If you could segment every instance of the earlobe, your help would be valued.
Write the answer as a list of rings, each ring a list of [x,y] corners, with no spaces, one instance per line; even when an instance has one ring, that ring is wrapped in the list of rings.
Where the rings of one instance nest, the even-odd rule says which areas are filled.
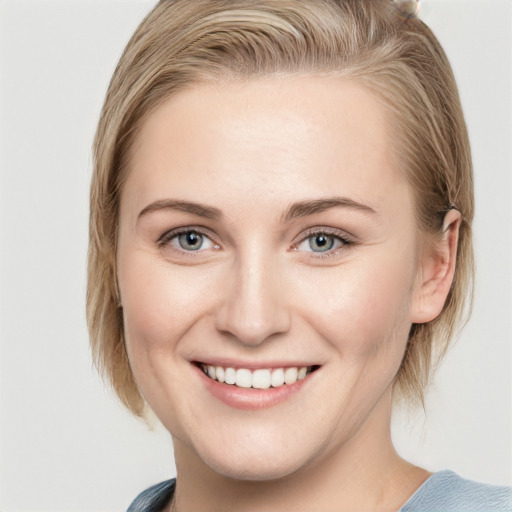
[[[410,312],[412,323],[425,323],[434,319],[441,313],[452,284],[455,271],[456,263],[459,230],[461,222],[461,213],[454,209],[447,212],[443,224],[442,238],[434,241],[425,248],[421,257],[418,278],[412,300]]]

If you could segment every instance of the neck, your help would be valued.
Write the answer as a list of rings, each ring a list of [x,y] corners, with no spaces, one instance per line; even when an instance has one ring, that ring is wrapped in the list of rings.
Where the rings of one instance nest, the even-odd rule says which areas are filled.
[[[392,444],[390,429],[391,400],[385,406],[390,410],[387,414],[377,411],[356,434],[342,444],[318,456],[307,465],[291,474],[275,480],[265,481],[252,481],[240,480],[220,475],[204,464],[194,450],[174,438],[175,457],[178,474],[177,487],[172,510],[179,512],[191,510],[208,510],[212,512],[246,510],[251,512],[300,510],[344,511],[397,511],[429,475],[426,471],[411,465],[399,457]]]

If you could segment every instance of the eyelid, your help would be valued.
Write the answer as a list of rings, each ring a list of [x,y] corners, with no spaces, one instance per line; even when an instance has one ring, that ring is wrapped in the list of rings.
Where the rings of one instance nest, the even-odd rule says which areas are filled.
[[[336,237],[348,243],[355,243],[355,237],[347,232],[347,231],[336,228],[324,226],[313,226],[315,227],[308,228],[302,231],[300,235],[297,238],[297,243],[301,242],[310,237],[314,235],[323,234],[331,236]]]

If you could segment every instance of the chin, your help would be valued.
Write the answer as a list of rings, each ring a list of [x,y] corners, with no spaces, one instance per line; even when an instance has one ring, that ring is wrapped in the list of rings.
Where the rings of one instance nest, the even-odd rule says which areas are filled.
[[[230,479],[245,481],[270,481],[284,478],[294,473],[304,465],[299,462],[289,461],[266,461],[250,459],[243,461],[237,461],[233,464],[229,464],[225,457],[220,460],[210,460],[206,458],[202,460],[214,471],[218,474]]]
[[[256,442],[247,444],[243,443],[234,443],[228,447],[219,443],[216,447],[211,443],[203,447],[195,446],[193,450],[202,463],[217,474],[230,479],[245,481],[269,481],[284,478],[296,472],[305,466],[309,460],[309,452],[303,444],[297,443],[295,449],[283,449],[283,443],[275,443],[267,439],[267,443]]]

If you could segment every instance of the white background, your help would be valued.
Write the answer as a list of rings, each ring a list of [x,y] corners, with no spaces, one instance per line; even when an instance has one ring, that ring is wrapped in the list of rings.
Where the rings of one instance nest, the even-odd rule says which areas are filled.
[[[88,188],[91,172],[90,146],[107,84],[124,44],[153,2],[140,0],[43,1],[14,0],[0,2],[0,127],[1,141],[0,164],[0,314],[0,511],[123,511],[140,490],[174,474],[170,440],[162,428],[150,433],[144,424],[130,417],[106,390],[92,369],[84,316],[85,277],[88,211]],[[511,284],[511,47],[512,3],[507,0],[423,0],[422,16],[438,35],[452,61],[459,84],[473,146],[476,181],[477,217],[474,230],[478,270],[476,301],[473,318],[443,366],[429,396],[427,415],[395,420],[395,439],[400,452],[431,470],[450,468],[467,477],[492,483],[511,484]]]

